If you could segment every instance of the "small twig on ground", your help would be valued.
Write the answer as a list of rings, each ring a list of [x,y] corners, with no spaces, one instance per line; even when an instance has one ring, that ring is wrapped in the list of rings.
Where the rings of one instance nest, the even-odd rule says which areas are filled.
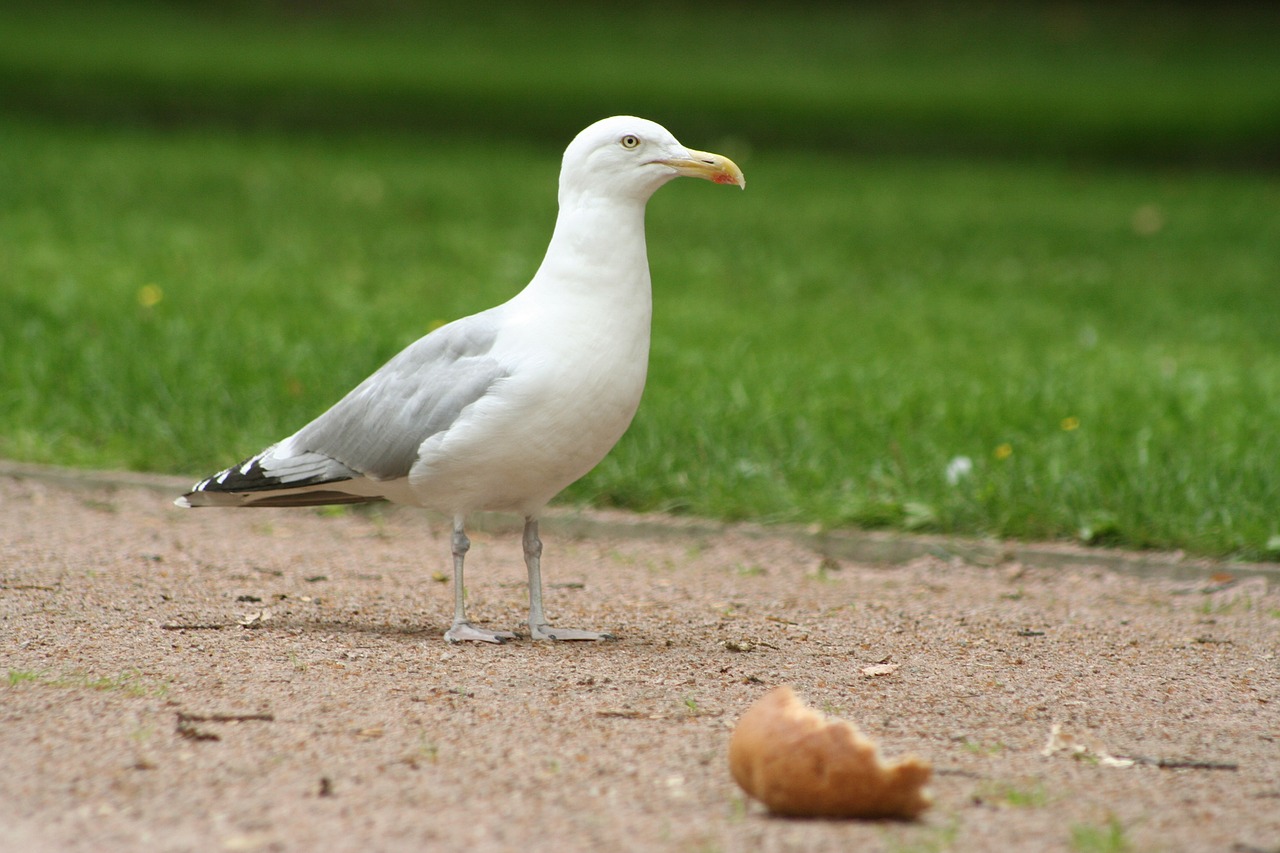
[[[1143,756],[1133,756],[1119,756],[1141,765],[1152,766],[1162,769],[1182,769],[1215,770],[1237,771],[1239,767],[1238,763],[1161,758],[1155,758]]]
[[[203,731],[188,723],[184,722],[180,719],[176,727],[176,731],[179,736],[189,740],[202,741],[220,741],[220,736],[215,733]]]
[[[230,714],[213,714],[203,715],[178,712],[179,722],[234,722],[257,721],[274,722],[274,715],[266,713]]]
[[[235,714],[192,714],[178,711],[177,718],[176,731],[178,735],[189,740],[204,741],[220,741],[220,735],[197,728],[194,724],[200,722],[210,722],[214,723],[256,721],[274,722],[274,715],[265,713]]]
[[[981,779],[985,778],[982,774],[964,769],[956,768],[935,768],[933,772],[937,775],[955,776],[973,779]]]

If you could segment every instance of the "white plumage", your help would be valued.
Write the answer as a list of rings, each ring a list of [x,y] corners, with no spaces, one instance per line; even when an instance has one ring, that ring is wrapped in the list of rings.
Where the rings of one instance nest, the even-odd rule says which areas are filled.
[[[479,628],[465,620],[462,567],[469,543],[463,526],[468,513],[481,510],[510,511],[525,517],[523,541],[530,596],[529,630],[534,639],[602,639],[603,633],[549,627],[542,610],[538,516],[550,499],[597,464],[626,430],[638,406],[646,376],[650,334],[651,292],[644,232],[645,203],[658,188],[681,174],[745,187],[741,171],[728,158],[685,148],[660,124],[621,115],[600,121],[583,130],[564,152],[559,185],[559,213],[547,253],[530,283],[508,302],[441,327],[406,348],[309,425],[245,461],[200,482],[174,502],[181,506],[301,506],[386,500],[431,508],[453,517],[455,617],[445,639],[499,642],[516,634]]]

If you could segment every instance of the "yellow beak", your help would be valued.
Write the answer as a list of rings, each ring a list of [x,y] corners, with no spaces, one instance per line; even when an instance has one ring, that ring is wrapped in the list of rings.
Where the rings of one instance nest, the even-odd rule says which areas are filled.
[[[745,178],[740,168],[729,158],[717,154],[689,149],[687,158],[682,157],[665,159],[657,161],[676,170],[680,175],[704,179],[719,184],[734,184],[745,190]]]

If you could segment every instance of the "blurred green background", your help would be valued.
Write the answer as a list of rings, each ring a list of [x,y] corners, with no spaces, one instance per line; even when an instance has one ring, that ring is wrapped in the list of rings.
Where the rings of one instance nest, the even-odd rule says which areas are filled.
[[[452,7],[401,0],[239,3],[11,2],[0,13],[0,88],[6,112],[74,121],[171,127],[198,124],[250,128],[500,135],[513,131],[559,145],[568,131],[604,114],[658,114],[688,134],[731,133],[761,146],[844,151],[1072,155],[1141,162],[1275,163],[1280,155],[1280,67],[1275,48],[1280,12],[1269,4],[999,3],[632,3],[620,9],[605,4],[482,2]]]
[[[684,181],[655,196],[648,219],[656,301],[651,381],[634,427],[599,468],[564,495],[574,502],[735,518],[1081,541],[1261,559],[1280,559],[1280,50],[1280,9],[1271,6],[1176,3],[578,4],[478,3],[446,10],[419,3],[16,2],[0,10],[0,456],[41,462],[208,474],[297,429],[398,349],[436,324],[509,298],[536,268],[552,226],[559,152],[578,129],[604,115],[629,112],[660,120],[688,144],[734,156],[749,176],[746,195]]]

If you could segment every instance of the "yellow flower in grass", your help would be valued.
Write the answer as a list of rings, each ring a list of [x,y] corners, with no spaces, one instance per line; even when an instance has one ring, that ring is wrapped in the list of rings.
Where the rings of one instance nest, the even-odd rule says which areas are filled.
[[[155,284],[147,284],[138,289],[137,295],[137,299],[140,305],[146,308],[151,308],[158,304],[163,298],[163,293],[160,287]]]
[[[1074,431],[1080,427],[1080,421],[1078,417],[1070,416],[1061,420],[1061,428],[1065,431]]]
[[[1002,443],[995,448],[993,455],[998,460],[1005,460],[1013,455],[1013,446],[1009,443]]]

